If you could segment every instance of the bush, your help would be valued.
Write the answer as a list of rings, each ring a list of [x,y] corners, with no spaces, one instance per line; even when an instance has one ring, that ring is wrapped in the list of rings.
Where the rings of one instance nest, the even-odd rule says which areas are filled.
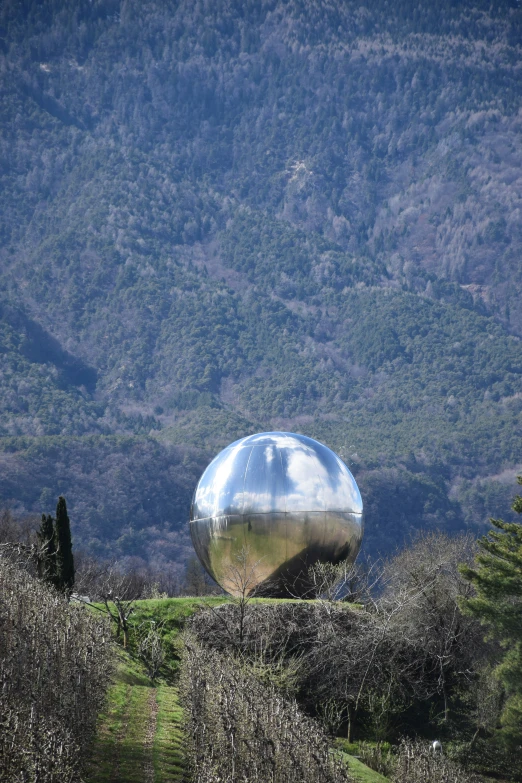
[[[396,767],[396,760],[391,751],[391,747],[389,743],[378,743],[360,742],[358,746],[358,756],[366,765],[375,771],[386,777],[392,777]]]
[[[12,564],[0,559],[0,782],[5,783],[73,783],[80,780],[80,774],[95,728],[97,716],[103,701],[111,670],[110,633],[107,624],[92,616],[84,607],[72,606],[58,593],[49,589]]]
[[[395,772],[392,779],[394,783],[434,783],[479,783],[479,778],[472,773],[468,773],[441,753],[437,754],[432,753],[430,743],[418,741],[403,740],[399,747]]]
[[[295,703],[280,696],[272,684],[263,685],[247,670],[241,660],[202,648],[192,637],[186,635],[181,678],[181,696],[186,718],[187,766],[190,779],[196,783],[216,783],[220,781],[258,783],[339,783],[350,779],[341,763],[330,753],[326,737],[316,723],[302,714]]]

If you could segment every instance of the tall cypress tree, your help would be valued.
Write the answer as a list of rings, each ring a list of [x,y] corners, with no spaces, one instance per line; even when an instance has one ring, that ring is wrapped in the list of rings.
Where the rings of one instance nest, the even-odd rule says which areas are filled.
[[[57,582],[56,540],[55,537],[55,532],[51,515],[42,514],[42,519],[39,531],[37,533],[37,539],[39,544],[38,559],[38,575],[45,581],[56,586]]]
[[[57,583],[58,588],[66,593],[70,593],[73,587],[75,575],[74,568],[74,563],[72,551],[72,543],[69,518],[67,512],[66,502],[64,497],[60,496],[57,504],[55,526],[56,545]]]

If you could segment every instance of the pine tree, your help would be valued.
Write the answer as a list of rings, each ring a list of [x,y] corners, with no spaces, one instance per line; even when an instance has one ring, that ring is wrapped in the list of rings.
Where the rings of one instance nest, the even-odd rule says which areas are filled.
[[[464,611],[474,616],[491,630],[489,635],[498,640],[506,651],[495,672],[505,686],[508,697],[501,718],[504,738],[513,746],[522,746],[522,524],[490,519],[496,529],[478,541],[482,551],[476,558],[477,565],[475,569],[461,565],[461,573],[474,584],[477,596],[466,601],[462,607]],[[522,497],[517,495],[511,507],[518,513],[522,513]],[[518,483],[522,485],[522,476],[518,476]]]
[[[57,582],[56,540],[55,537],[55,532],[51,515],[42,514],[42,519],[39,531],[37,532],[38,548],[37,563],[38,573],[41,578],[48,583],[56,586]]]
[[[66,593],[70,593],[73,587],[75,577],[71,535],[69,518],[67,512],[66,502],[64,497],[60,496],[57,504],[55,526],[56,546],[57,552],[56,556],[57,570],[57,585],[59,589]]]

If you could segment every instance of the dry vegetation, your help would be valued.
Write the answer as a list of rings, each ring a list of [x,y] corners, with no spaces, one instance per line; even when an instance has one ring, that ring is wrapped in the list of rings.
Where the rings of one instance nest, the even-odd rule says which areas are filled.
[[[201,647],[195,639],[187,636],[185,640],[181,687],[181,694],[186,713],[187,753],[189,772],[194,783],[216,783],[223,780],[256,783],[341,783],[350,779],[343,765],[331,756],[326,736],[317,724],[301,712],[294,701],[285,700],[272,684],[263,684],[245,669],[244,662]]]
[[[50,589],[10,562],[0,557],[0,780],[6,783],[26,783],[31,780],[40,783],[74,783],[79,780],[93,736],[97,717],[105,695],[111,672],[111,637],[108,624],[92,616],[85,608],[69,605],[63,596]]]

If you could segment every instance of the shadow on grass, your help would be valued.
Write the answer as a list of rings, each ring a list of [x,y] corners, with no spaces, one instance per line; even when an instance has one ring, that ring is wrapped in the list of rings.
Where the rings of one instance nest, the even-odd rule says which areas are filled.
[[[145,776],[145,770],[150,761],[150,753],[144,749],[143,742],[139,740],[133,741],[125,740],[124,748],[119,746],[111,737],[103,738],[99,737],[97,742],[95,767],[87,777],[88,783],[143,783]]]

